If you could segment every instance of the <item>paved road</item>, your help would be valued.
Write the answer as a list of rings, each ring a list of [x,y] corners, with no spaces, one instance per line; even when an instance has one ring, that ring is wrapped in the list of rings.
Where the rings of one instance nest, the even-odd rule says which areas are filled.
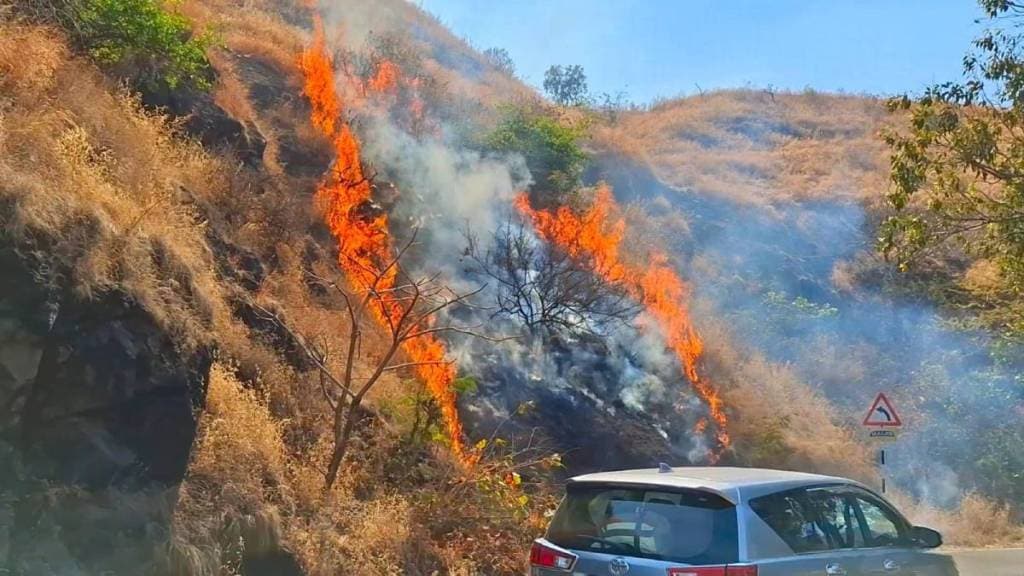
[[[1024,576],[1024,548],[1018,549],[964,550],[956,550],[944,551],[955,559],[960,576]]]

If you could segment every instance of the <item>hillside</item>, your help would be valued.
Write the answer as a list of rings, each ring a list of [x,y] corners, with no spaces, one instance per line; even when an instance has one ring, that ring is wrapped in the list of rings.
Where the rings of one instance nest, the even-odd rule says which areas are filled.
[[[642,112],[619,113],[614,123],[595,130],[595,141],[623,156],[647,164],[663,184],[682,190],[692,190],[742,202],[769,202],[787,200],[839,199],[872,202],[885,187],[888,151],[878,132],[893,123],[881,100],[872,97],[825,94],[808,91],[796,94],[754,90],[715,91],[683,99],[662,102]]]
[[[997,427],[1024,407],[1014,383],[1020,366],[993,334],[957,329],[957,316],[920,290],[907,289],[873,248],[889,161],[878,131],[900,123],[874,98],[816,93],[715,92],[614,114],[554,107],[411,3],[188,0],[177,9],[195,35],[216,30],[204,82],[171,86],[153,81],[154,58],[103,62],[43,1],[0,2],[0,357],[0,460],[12,464],[0,477],[0,569],[17,574],[520,574],[530,541],[543,530],[563,478],[580,472],[657,463],[755,465],[840,474],[877,484],[872,450],[855,432],[864,404],[878,388],[891,390],[912,424],[886,473],[908,507],[962,545],[1019,540],[1021,429]],[[519,241],[515,268],[500,267],[503,239]],[[519,300],[501,287],[510,282],[531,297]],[[963,409],[987,419],[962,419]]]

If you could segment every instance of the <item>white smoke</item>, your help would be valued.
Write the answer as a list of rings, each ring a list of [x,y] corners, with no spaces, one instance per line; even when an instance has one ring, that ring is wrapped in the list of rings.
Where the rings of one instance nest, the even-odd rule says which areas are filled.
[[[469,233],[486,240],[504,220],[516,195],[532,183],[524,160],[518,156],[495,158],[486,157],[475,151],[451,145],[437,138],[415,138],[384,117],[377,117],[363,133],[365,155],[375,165],[386,171],[387,178],[400,184],[400,200],[392,214],[428,228],[431,253],[436,264],[447,265],[457,261],[466,243],[465,234]]]
[[[678,363],[651,321],[641,323],[648,327],[618,326],[601,334],[578,339],[571,335],[533,334],[515,319],[483,308],[452,313],[493,335],[522,337],[499,342],[458,335],[449,338],[449,356],[456,361],[461,373],[479,378],[479,393],[462,403],[486,436],[495,422],[509,418],[522,405],[543,398],[562,407],[557,414],[549,412],[540,422],[558,428],[552,434],[578,446],[597,425],[614,440],[618,433],[606,426],[612,420],[637,431],[644,447],[628,448],[629,452],[698,462],[710,454],[706,438],[694,438],[693,425],[708,412],[692,392]],[[411,134],[402,120],[388,110],[389,96],[382,96],[380,101],[361,108],[354,126],[359,136],[367,171],[378,185],[396,184],[398,194],[379,194],[399,243],[411,226],[420,229],[411,258],[417,275],[437,275],[456,292],[469,292],[485,281],[469,273],[463,261],[469,234],[479,241],[485,253],[496,229],[512,216],[514,198],[533,183],[524,159],[516,155],[490,156],[461,144],[446,126],[435,126],[425,134]],[[401,2],[368,3],[345,1],[324,7],[327,25],[341,26],[346,49],[361,50],[372,32],[394,32],[405,19]],[[638,461],[629,454],[601,453],[602,465]],[[573,425],[551,420],[567,409],[573,413]],[[493,286],[478,296],[478,304],[494,303]],[[346,92],[345,79],[339,78],[340,89]]]

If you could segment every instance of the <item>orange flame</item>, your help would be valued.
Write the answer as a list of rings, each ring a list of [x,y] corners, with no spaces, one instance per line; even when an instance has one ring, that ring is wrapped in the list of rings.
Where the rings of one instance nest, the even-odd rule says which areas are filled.
[[[382,93],[388,93],[393,92],[397,89],[399,76],[399,69],[397,65],[388,60],[382,60],[378,65],[376,74],[368,81],[368,86],[373,92]]]
[[[685,373],[696,393],[708,405],[710,416],[717,426],[717,439],[721,450],[727,448],[731,442],[727,429],[728,422],[723,403],[716,390],[699,372],[698,366],[704,350],[703,342],[690,320],[687,303],[689,292],[687,286],[671,267],[665,254],[652,253],[645,267],[625,263],[620,255],[620,247],[626,232],[625,220],[617,216],[618,208],[609,186],[603,185],[598,188],[593,204],[582,214],[578,215],[564,205],[553,212],[533,209],[526,194],[520,194],[515,201],[516,208],[531,219],[538,233],[548,241],[560,246],[571,256],[589,259],[596,273],[607,281],[624,287],[631,296],[641,303],[663,333],[669,346],[679,359]],[[707,420],[697,422],[696,431],[701,434],[707,425]]]
[[[315,34],[312,44],[302,55],[300,65],[305,77],[304,92],[312,108],[311,118],[314,125],[332,142],[335,154],[335,164],[318,188],[316,199],[329,229],[337,240],[339,250],[338,263],[352,284],[365,289],[371,285],[383,266],[395,257],[385,214],[368,215],[365,208],[371,201],[372,187],[363,169],[359,142],[348,123],[342,119],[343,109],[335,83],[334,65],[327,49],[323,23],[318,15],[314,15]],[[447,361],[444,345],[431,335],[426,335],[404,342],[403,350],[417,366],[416,370],[439,405],[454,454],[464,462],[471,462],[472,458],[466,456],[462,439],[462,428],[452,384],[456,375],[454,366]],[[372,308],[379,322],[398,318],[402,310],[401,303],[386,298],[380,307]],[[392,267],[375,287],[382,293],[394,287],[395,274]],[[398,75],[397,67],[388,67],[388,71],[374,87],[388,88],[393,80],[386,74]]]

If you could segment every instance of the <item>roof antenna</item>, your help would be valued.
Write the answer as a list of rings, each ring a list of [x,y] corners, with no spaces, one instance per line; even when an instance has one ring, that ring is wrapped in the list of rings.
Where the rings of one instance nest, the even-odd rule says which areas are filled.
[[[658,472],[661,473],[670,473],[673,471],[671,467],[667,464],[663,462],[661,462],[658,466]]]

